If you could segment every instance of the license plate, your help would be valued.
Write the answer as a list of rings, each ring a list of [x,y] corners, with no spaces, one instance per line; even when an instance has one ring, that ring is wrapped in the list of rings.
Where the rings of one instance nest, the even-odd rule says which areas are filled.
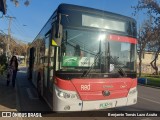
[[[108,108],[111,108],[112,107],[112,103],[110,102],[106,102],[108,103],[104,103],[100,104],[99,108],[100,106],[100,109]]]

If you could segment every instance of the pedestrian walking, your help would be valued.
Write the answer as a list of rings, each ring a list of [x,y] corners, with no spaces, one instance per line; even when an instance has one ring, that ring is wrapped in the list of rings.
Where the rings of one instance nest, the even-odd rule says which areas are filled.
[[[8,87],[11,80],[12,82],[12,86],[15,87],[15,82],[17,74],[18,68],[18,61],[16,56],[12,56],[12,57],[9,63],[7,73],[7,85]]]

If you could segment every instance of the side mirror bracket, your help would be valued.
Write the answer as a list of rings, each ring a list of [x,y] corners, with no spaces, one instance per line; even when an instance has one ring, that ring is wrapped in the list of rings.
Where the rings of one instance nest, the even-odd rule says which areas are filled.
[[[61,19],[61,15],[59,12],[58,19],[57,21],[53,23],[52,28],[52,36],[51,45],[56,46],[60,46],[61,44],[63,33],[63,28],[61,24],[60,23]]]

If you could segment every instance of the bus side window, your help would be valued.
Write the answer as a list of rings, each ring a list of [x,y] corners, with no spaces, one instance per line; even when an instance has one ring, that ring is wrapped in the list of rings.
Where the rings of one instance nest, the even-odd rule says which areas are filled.
[[[50,47],[50,64],[53,68],[54,62],[54,47]]]
[[[54,71],[54,64],[55,66],[54,61],[54,56],[55,52],[54,54],[55,50],[55,47],[54,46],[50,46],[50,50],[49,54],[50,52],[49,56],[50,54],[49,63],[49,87],[52,92],[53,88],[52,90],[53,85],[53,81]]]
[[[42,40],[40,46],[40,62],[41,64],[45,62],[44,55],[45,57],[45,44],[44,40]]]
[[[132,27],[130,26],[132,26],[130,21],[128,21],[128,26],[127,31],[129,35],[132,35]]]
[[[55,47],[51,46],[50,49],[50,53],[49,66],[50,76],[50,80],[51,80],[53,76],[54,62],[54,51]]]

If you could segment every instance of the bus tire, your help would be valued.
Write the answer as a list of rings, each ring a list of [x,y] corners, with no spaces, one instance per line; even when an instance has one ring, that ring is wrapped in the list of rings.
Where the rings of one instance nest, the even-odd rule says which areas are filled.
[[[42,98],[41,91],[42,93],[41,88],[41,84],[42,86],[41,80],[40,73],[38,73],[37,82],[37,89],[38,97],[41,98]]]

